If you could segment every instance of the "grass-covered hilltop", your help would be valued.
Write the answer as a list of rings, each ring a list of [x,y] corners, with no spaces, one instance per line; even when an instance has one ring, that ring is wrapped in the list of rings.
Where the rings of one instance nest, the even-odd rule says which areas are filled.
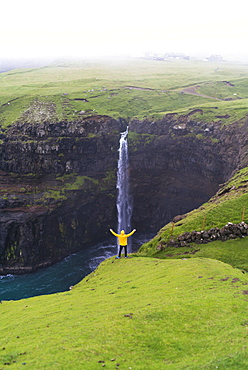
[[[63,62],[40,68],[12,70],[0,74],[0,196],[0,272],[4,274],[13,271],[25,272],[50,264],[90,243],[97,234],[105,236],[115,219],[116,169],[119,132],[129,124],[130,175],[134,204],[133,225],[139,234],[150,227],[157,235],[127,259],[109,258],[79,283],[66,292],[13,301],[0,301],[0,369],[98,370],[103,368],[132,370],[189,369],[248,369],[248,363],[248,163],[247,159],[248,87],[248,65],[184,60],[159,61],[131,58],[125,61],[113,60],[93,62]]]
[[[1,112],[1,123],[3,128],[18,120],[28,118],[33,121],[56,120],[74,120],[78,117],[91,114],[108,115],[114,118],[151,118],[158,119],[169,113],[189,113],[195,108],[203,110],[198,112],[197,119],[202,120],[210,120],[214,122],[221,120],[226,123],[231,123],[238,119],[244,118],[247,112],[247,75],[248,69],[247,65],[238,65],[226,63],[212,63],[197,61],[189,61],[177,60],[161,62],[152,60],[130,59],[123,61],[116,59],[103,62],[80,62],[76,63],[62,62],[55,65],[33,69],[11,70],[0,75]]]

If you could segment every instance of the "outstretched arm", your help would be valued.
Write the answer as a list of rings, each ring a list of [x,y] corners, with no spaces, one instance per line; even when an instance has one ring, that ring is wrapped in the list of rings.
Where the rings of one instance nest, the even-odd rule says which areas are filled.
[[[133,231],[126,235],[128,237],[134,234],[136,230],[137,229],[133,229]]]
[[[117,237],[120,236],[116,233],[111,229],[110,228],[110,232],[115,236]]]

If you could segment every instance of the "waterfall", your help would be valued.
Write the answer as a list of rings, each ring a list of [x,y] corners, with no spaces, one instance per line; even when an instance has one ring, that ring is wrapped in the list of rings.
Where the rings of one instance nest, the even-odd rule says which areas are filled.
[[[131,223],[132,207],[131,200],[129,192],[129,171],[128,148],[128,144],[127,140],[128,132],[128,126],[126,131],[122,133],[120,138],[119,145],[119,156],[118,163],[117,182],[116,186],[118,190],[117,204],[118,220],[118,234],[122,229],[128,234],[131,230]]]

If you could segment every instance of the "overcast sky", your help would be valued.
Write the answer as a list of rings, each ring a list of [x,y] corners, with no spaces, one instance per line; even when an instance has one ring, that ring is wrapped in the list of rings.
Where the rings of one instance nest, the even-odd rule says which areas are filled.
[[[13,0],[1,5],[0,38],[0,59],[4,57],[44,57],[103,55],[138,54],[144,52],[165,52],[169,51],[203,55],[220,54],[226,58],[248,60],[247,44],[248,32],[247,9],[247,0],[228,1],[224,0],[210,0],[206,1],[192,0],[124,0],[66,0],[44,0],[40,2],[32,0]]]

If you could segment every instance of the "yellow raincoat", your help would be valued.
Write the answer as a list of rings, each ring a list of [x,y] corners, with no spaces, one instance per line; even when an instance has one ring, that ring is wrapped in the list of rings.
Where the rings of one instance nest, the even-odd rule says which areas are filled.
[[[134,234],[134,232],[137,230],[135,229],[131,232],[129,234],[125,234],[124,229],[123,231],[122,229],[120,234],[115,233],[111,228],[110,231],[114,236],[118,237],[120,247],[121,246],[127,246],[127,238]]]

